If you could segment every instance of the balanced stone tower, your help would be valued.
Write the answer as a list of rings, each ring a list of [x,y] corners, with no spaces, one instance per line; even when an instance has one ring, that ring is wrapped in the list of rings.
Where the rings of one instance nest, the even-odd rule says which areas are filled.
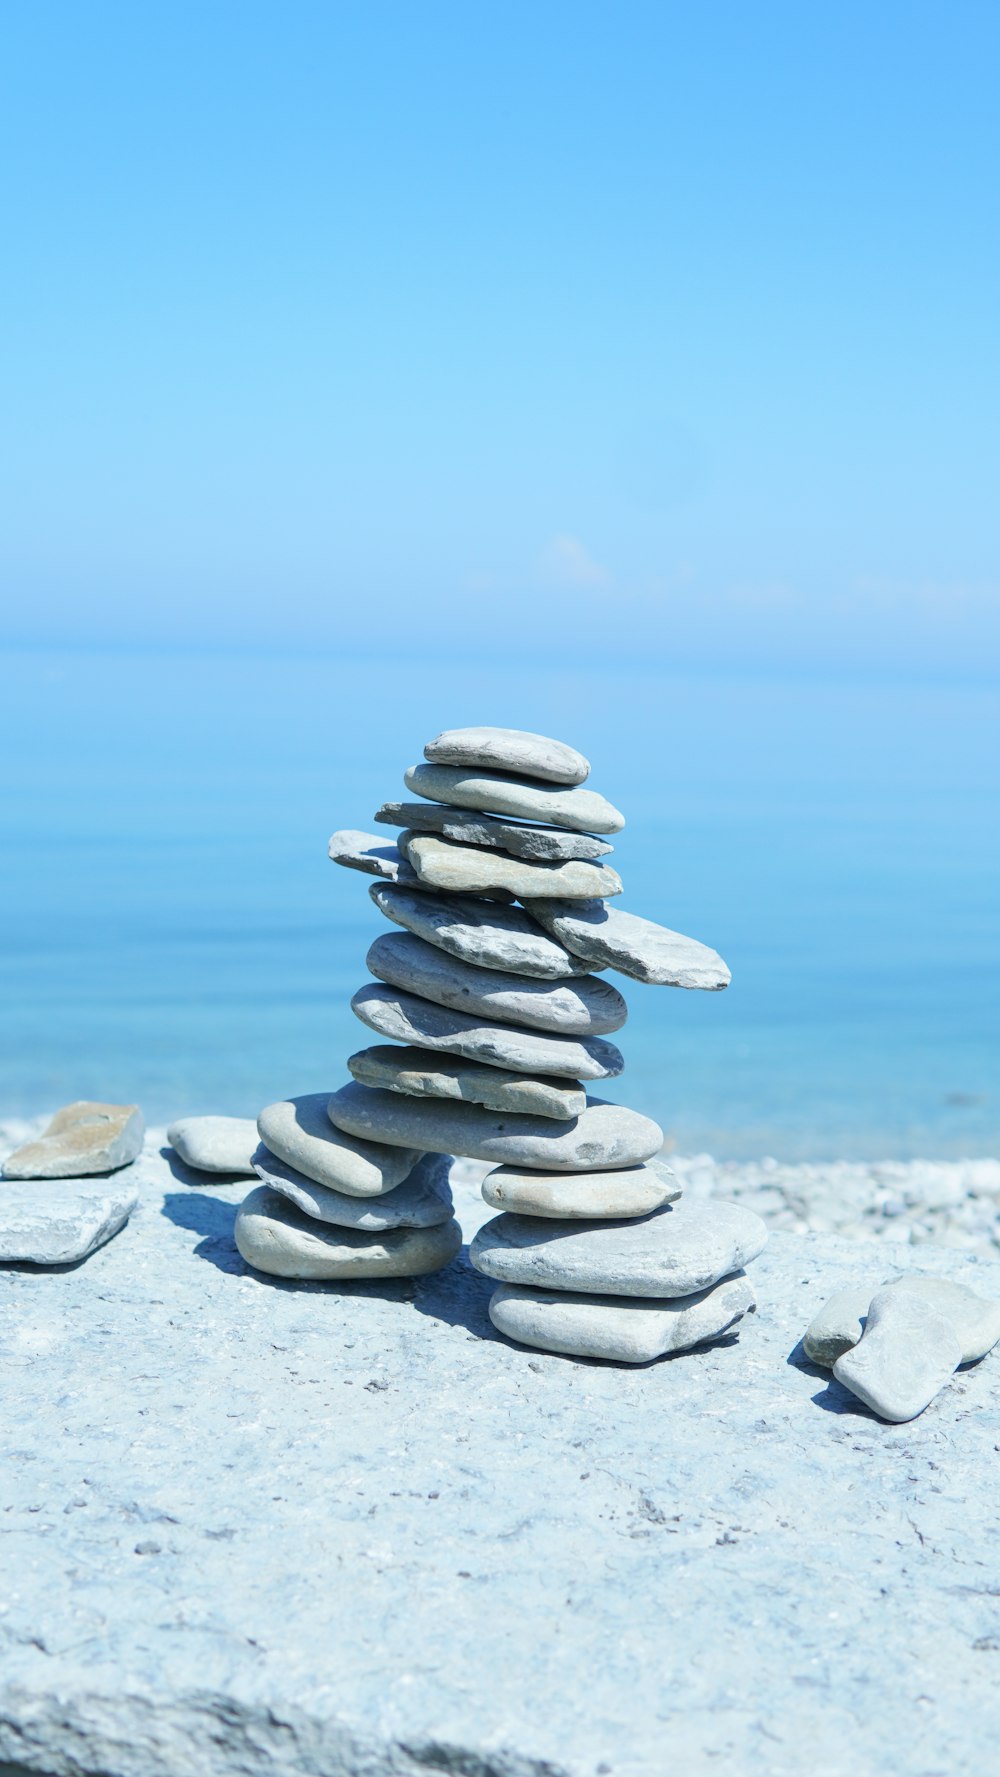
[[[353,997],[353,1011],[383,1041],[349,1057],[353,1082],[332,1095],[288,1101],[262,1112],[256,1167],[264,1182],[239,1212],[237,1239],[250,1264],[288,1276],[387,1275],[361,1252],[362,1230],[378,1234],[373,1253],[399,1244],[392,1275],[433,1269],[453,1256],[459,1237],[447,1203],[446,1171],[454,1154],[494,1163],[482,1187],[487,1202],[501,1211],[474,1239],[471,1262],[498,1283],[489,1310],[496,1327],[521,1344],[578,1355],[640,1363],[718,1336],[754,1305],[742,1268],[765,1244],[764,1225],[750,1211],[714,1202],[680,1204],[677,1182],[661,1158],[662,1131],[650,1118],[587,1093],[588,1086],[623,1072],[623,1057],[608,1037],[626,1022],[627,1003],[599,973],[609,967],[646,982],[715,990],[731,979],[722,958],[702,944],[608,905],[623,884],[606,859],[624,818],[604,797],[583,786],[591,768],[583,756],[563,743],[519,731],[477,727],[441,733],[404,777],[419,801],[385,803],[374,819],[402,829],[396,846],[355,830],[335,833],[328,849],[333,861],[378,877],[369,892],[382,914],[401,930],[377,938],[366,958],[374,979]],[[344,1242],[344,1194],[356,1209],[362,1192],[364,1214],[351,1221],[353,1266],[315,1252],[316,1241]],[[398,1202],[422,1222],[373,1220]],[[339,1227],[318,1236],[306,1217],[321,1217]]]

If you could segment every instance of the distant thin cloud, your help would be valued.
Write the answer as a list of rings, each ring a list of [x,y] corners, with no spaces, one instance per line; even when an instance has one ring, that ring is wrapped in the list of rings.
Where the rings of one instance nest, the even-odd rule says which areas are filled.
[[[592,557],[582,542],[571,534],[556,534],[546,545],[539,558],[538,565],[543,578],[550,584],[581,588],[606,586],[611,577],[606,568]]]

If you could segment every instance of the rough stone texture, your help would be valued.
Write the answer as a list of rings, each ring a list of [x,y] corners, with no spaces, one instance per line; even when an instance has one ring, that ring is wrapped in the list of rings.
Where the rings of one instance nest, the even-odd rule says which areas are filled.
[[[649,1158],[662,1146],[662,1132],[656,1123],[636,1111],[590,1098],[583,1114],[568,1125],[549,1119],[498,1114],[477,1106],[430,1099],[412,1099],[351,1083],[332,1096],[327,1107],[330,1120],[353,1136],[389,1143],[418,1143],[422,1149],[566,1172],[601,1167],[624,1167]]]
[[[334,1225],[367,1232],[435,1226],[451,1218],[453,1207],[449,1181],[451,1155],[425,1154],[401,1184],[376,1198],[352,1197],[319,1184],[285,1164],[261,1144],[255,1152],[254,1171],[263,1183],[286,1198],[305,1214]]]
[[[584,788],[561,788],[484,772],[426,763],[410,766],[403,776],[407,788],[428,800],[587,833],[616,833],[625,826],[624,816],[599,793]]]
[[[563,1227],[529,1217],[502,1213],[480,1230],[469,1251],[472,1264],[495,1280],[542,1288],[641,1297],[673,1297],[690,1295],[739,1270],[761,1253],[768,1237],[762,1221],[752,1213],[735,1205],[713,1202],[689,1204],[683,1200],[639,1220],[616,1222],[579,1222]]]
[[[713,991],[727,987],[732,973],[718,953],[698,941],[619,908],[608,908],[600,898],[583,904],[566,898],[560,900],[532,901],[532,914],[555,936],[580,957],[647,983]]]
[[[995,1447],[1000,1440],[1000,1352],[956,1376],[917,1422],[886,1426],[801,1356],[800,1331],[859,1259],[855,1243],[777,1233],[751,1271],[759,1308],[720,1343],[642,1369],[581,1362],[511,1346],[489,1324],[490,1283],[461,1261],[416,1282],[281,1285],[251,1273],[235,1251],[231,1230],[243,1186],[180,1187],[154,1150],[140,1206],[124,1232],[73,1272],[10,1270],[0,1281],[0,1409],[8,1457],[0,1469],[0,1521],[5,1531],[0,1627],[0,1760],[47,1777],[590,1777],[663,1777],[665,1768],[721,1777],[844,1777],[845,1772],[985,1777],[998,1744]],[[985,1296],[1000,1295],[1000,1264],[924,1246],[905,1249],[903,1261],[942,1276],[958,1266]],[[467,1237],[489,1212],[470,1186],[455,1193]]]
[[[493,1110],[548,1117],[564,1122],[580,1115],[586,1107],[586,1095],[581,1083],[530,1077],[459,1058],[444,1058],[436,1052],[411,1046],[376,1045],[350,1056],[347,1065],[354,1078],[363,1084],[414,1096],[428,1096],[477,1104]]]
[[[437,895],[425,888],[416,893],[394,885],[377,883],[370,885],[370,896],[385,917],[468,964],[550,980],[589,975],[594,966],[570,954],[560,942],[550,936],[521,908],[497,905],[471,896]]]
[[[437,835],[409,832],[400,836],[400,848],[422,884],[431,889],[477,894],[502,891],[530,904],[536,898],[557,896],[585,899],[596,896],[615,896],[623,890],[620,876],[610,865],[577,860],[535,862],[510,857],[504,853],[455,842]]]
[[[262,1184],[249,1194],[239,1208],[234,1227],[234,1239],[241,1256],[258,1271],[285,1279],[324,1281],[409,1277],[436,1270],[450,1262],[461,1249],[461,1229],[454,1219],[429,1227],[401,1227],[376,1234],[332,1225],[302,1213],[284,1196]]]
[[[755,1297],[747,1277],[741,1273],[697,1294],[685,1298],[654,1300],[539,1290],[503,1284],[492,1295],[488,1309],[493,1325],[510,1339],[543,1350],[621,1363],[644,1364],[670,1353],[678,1353],[721,1336],[755,1306]]]
[[[537,778],[567,785],[578,785],[589,775],[590,764],[584,755],[562,742],[527,731],[487,726],[472,726],[442,732],[424,747],[425,758],[431,762],[464,767],[483,768],[513,775]]]
[[[116,1105],[90,1101],[78,1101],[60,1108],[39,1136],[14,1150],[3,1163],[3,1176],[12,1179],[47,1179],[76,1178],[115,1171],[133,1162],[142,1149],[145,1127],[141,1111],[137,1105]]]
[[[628,1011],[624,998],[610,983],[590,976],[554,982],[486,968],[464,962],[408,931],[383,934],[370,946],[365,963],[372,974],[386,983],[441,1006],[478,1016],[489,1022],[509,1023],[562,1036],[598,1036],[616,1031],[626,1022]]]
[[[681,1195],[679,1183],[668,1165],[658,1157],[626,1169],[565,1174],[506,1166],[495,1168],[482,1181],[484,1201],[496,1209],[517,1214],[562,1220],[617,1219],[644,1216]]]
[[[404,1043],[455,1054],[501,1068],[533,1075],[541,1074],[577,1080],[592,1080],[613,1077],[623,1072],[624,1060],[617,1047],[602,1038],[570,1039],[514,1027],[487,1024],[470,1015],[433,1005],[417,996],[389,988],[379,983],[368,983],[354,995],[350,1005],[358,1018],[379,1034]]]
[[[125,1224],[138,1199],[134,1167],[115,1178],[99,1182],[89,1179],[0,1182],[0,1263],[26,1262],[46,1266],[79,1262],[112,1238]]]
[[[299,1096],[267,1106],[256,1120],[260,1139],[278,1158],[315,1181],[345,1194],[366,1197],[381,1195],[403,1182],[422,1155],[416,1150],[386,1149],[377,1143],[353,1140],[331,1125],[325,1113],[329,1094],[321,1093]]]
[[[961,1342],[949,1322],[915,1292],[888,1287],[876,1293],[869,1306],[864,1333],[859,1343],[836,1360],[832,1370],[835,1378],[883,1419],[899,1424],[917,1417],[949,1380],[962,1360]]]
[[[610,843],[595,836],[564,829],[526,824],[434,803],[394,801],[382,804],[373,817],[378,822],[408,830],[434,832],[459,843],[499,849],[517,857],[536,860],[579,859],[594,860],[613,852]]]
[[[167,1140],[187,1166],[212,1174],[254,1174],[253,1155],[258,1143],[258,1134],[255,1120],[217,1115],[182,1118],[168,1127]]]

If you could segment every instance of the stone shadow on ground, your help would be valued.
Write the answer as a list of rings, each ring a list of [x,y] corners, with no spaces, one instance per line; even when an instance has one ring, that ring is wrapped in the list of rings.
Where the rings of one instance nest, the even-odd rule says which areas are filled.
[[[459,1254],[443,1270],[410,1280],[413,1286],[413,1305],[418,1312],[456,1327],[464,1327],[470,1335],[498,1343],[501,1337],[488,1317],[488,1303],[497,1284],[474,1269],[469,1262],[469,1246],[464,1244]]]
[[[870,1420],[873,1416],[860,1400],[834,1378],[830,1369],[815,1363],[806,1355],[803,1340],[799,1339],[786,1359],[786,1363],[807,1375],[823,1382],[825,1386],[821,1391],[811,1397],[814,1404],[824,1411],[840,1416],[857,1417]]]
[[[197,1194],[166,1192],[161,1213],[174,1224],[202,1236],[194,1250],[195,1256],[214,1264],[218,1269],[231,1274],[240,1274],[248,1270],[235,1245],[233,1230],[238,1205],[200,1190]]]

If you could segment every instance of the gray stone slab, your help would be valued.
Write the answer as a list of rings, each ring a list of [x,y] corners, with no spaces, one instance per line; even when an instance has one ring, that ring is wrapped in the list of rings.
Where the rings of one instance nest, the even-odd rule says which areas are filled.
[[[377,1033],[403,1043],[454,1054],[516,1072],[586,1081],[613,1077],[623,1072],[624,1060],[619,1050],[604,1038],[570,1039],[515,1027],[490,1024],[468,1014],[441,1007],[412,994],[372,982],[357,991],[350,1004],[357,1017]]]
[[[3,1176],[12,1179],[48,1179],[75,1178],[111,1172],[132,1163],[142,1149],[145,1127],[142,1113],[137,1105],[116,1105],[93,1101],[77,1101],[59,1109],[41,1135],[10,1153],[3,1164]]]
[[[347,1064],[352,1076],[362,1084],[413,1096],[427,1096],[477,1104],[498,1111],[543,1116],[565,1122],[580,1115],[586,1107],[586,1094],[580,1082],[528,1076],[411,1046],[377,1045],[351,1055]]]
[[[595,836],[564,829],[528,824],[430,802],[393,801],[382,804],[373,817],[378,822],[407,830],[433,832],[460,843],[498,849],[516,857],[538,860],[578,859],[595,860],[613,852],[610,843]]]
[[[611,984],[590,975],[571,980],[550,981],[487,968],[464,962],[407,931],[382,934],[370,947],[365,962],[371,973],[388,984],[444,1007],[478,1016],[489,1022],[507,1023],[569,1037],[599,1036],[615,1032],[627,1021],[627,1002]]]
[[[751,1210],[712,1199],[682,1200],[640,1220],[579,1222],[565,1226],[525,1216],[502,1213],[480,1230],[470,1248],[470,1260],[477,1269],[500,1282],[589,1293],[650,1297],[673,1297],[690,1295],[741,1269],[761,1253],[768,1237],[764,1223]]]
[[[997,1738],[994,1447],[1000,1439],[1000,1352],[956,1376],[917,1422],[887,1426],[798,1355],[801,1328],[859,1260],[855,1242],[777,1233],[752,1270],[759,1307],[724,1341],[646,1368],[587,1363],[510,1345],[486,1316],[493,1287],[461,1258],[438,1273],[403,1283],[279,1284],[248,1270],[232,1243],[240,1186],[180,1187],[154,1155],[137,1215],[126,1232],[72,1272],[10,1271],[0,1291],[0,1417],[9,1434],[0,1483],[4,1549],[0,1652],[0,1760],[43,1777],[427,1777],[439,1771],[499,1777],[663,1777],[665,1760],[701,1777],[844,1777],[844,1772],[985,1777]],[[958,1255],[926,1246],[904,1249],[910,1265],[945,1275]],[[1000,1264],[960,1255],[977,1290],[1000,1294]],[[475,1189],[455,1197],[467,1235],[488,1212]]]
[[[168,1127],[167,1140],[187,1166],[211,1174],[254,1174],[253,1155],[258,1143],[256,1120],[217,1115],[180,1118]]]
[[[564,788],[477,770],[421,762],[407,769],[404,775],[405,786],[415,794],[432,801],[587,833],[602,834],[616,833],[624,827],[624,816],[598,792],[582,788]]]
[[[419,878],[396,844],[387,842],[378,836],[355,830],[339,830],[332,834],[328,843],[328,857],[336,864],[393,882],[398,882],[413,887],[419,885]]]
[[[536,861],[513,858],[506,853],[452,841],[435,834],[406,832],[400,836],[399,847],[422,884],[432,889],[471,894],[507,893],[531,905],[532,899],[557,896],[583,899],[615,896],[623,890],[620,876],[610,865],[580,860]]]
[[[684,1352],[725,1334],[755,1306],[754,1290],[742,1272],[690,1297],[655,1300],[533,1289],[515,1285],[501,1285],[490,1298],[489,1311],[492,1324],[508,1338],[537,1349],[625,1364],[645,1364],[664,1356]]]
[[[449,1179],[452,1157],[444,1154],[425,1154],[401,1184],[376,1198],[353,1197],[318,1184],[279,1159],[261,1143],[255,1151],[254,1170],[261,1182],[289,1200],[306,1215],[335,1226],[373,1233],[398,1228],[432,1227],[451,1219],[453,1208]]]
[[[516,1214],[561,1220],[626,1219],[644,1216],[681,1196],[679,1181],[663,1159],[655,1157],[641,1164],[622,1169],[565,1174],[510,1166],[500,1166],[486,1175],[482,1185],[483,1199],[494,1208]]]
[[[696,940],[617,907],[608,907],[602,899],[584,902],[564,898],[560,900],[531,900],[532,915],[554,936],[582,958],[619,971],[647,983],[713,991],[725,988],[731,980],[730,970],[718,953]]]
[[[423,887],[418,893],[395,885],[373,882],[368,893],[385,917],[468,964],[550,980],[571,978],[590,974],[594,966],[573,955],[557,940],[546,934],[523,908],[500,905],[476,897],[435,893]]]
[[[977,1362],[1000,1341],[1000,1300],[988,1301],[957,1279],[911,1277],[905,1274],[880,1278],[872,1276],[867,1283],[853,1284],[841,1289],[815,1314],[802,1340],[807,1356],[814,1362],[829,1367],[861,1339],[871,1300],[881,1288],[896,1288],[913,1292],[950,1324],[960,1343],[962,1363]],[[955,1252],[955,1269],[962,1268],[965,1255]]]
[[[832,1369],[836,1379],[881,1418],[900,1424],[920,1415],[949,1380],[961,1361],[963,1351],[958,1336],[948,1321],[915,1292],[888,1287],[876,1293],[869,1306],[864,1332],[858,1344],[837,1359]]]
[[[582,1169],[617,1168],[641,1162],[660,1150],[663,1132],[653,1120],[627,1108],[588,1097],[586,1111],[571,1123],[561,1124],[549,1119],[491,1112],[478,1106],[427,1099],[409,1099],[351,1082],[332,1096],[327,1108],[330,1119],[349,1134],[386,1143],[418,1143],[423,1149],[504,1163],[568,1172]]]
[[[72,1264],[87,1257],[122,1229],[139,1198],[135,1167],[106,1180],[78,1179],[0,1181],[0,1263],[25,1262],[45,1266]]]
[[[260,1139],[274,1155],[316,1182],[351,1196],[366,1197],[378,1196],[402,1183],[421,1157],[421,1152],[352,1139],[331,1125],[326,1114],[328,1093],[300,1095],[268,1106],[259,1114],[257,1125]]]
[[[411,1277],[435,1271],[452,1261],[461,1248],[461,1229],[453,1218],[430,1227],[401,1227],[377,1233],[332,1225],[301,1212],[283,1195],[261,1184],[249,1194],[239,1208],[234,1225],[234,1242],[245,1261],[259,1272],[285,1279],[316,1281],[344,1281]]]
[[[526,776],[568,785],[578,785],[590,774],[589,760],[577,750],[562,742],[532,732],[489,726],[473,726],[443,731],[424,747],[424,755],[428,761],[450,765],[495,770],[515,776]]]

